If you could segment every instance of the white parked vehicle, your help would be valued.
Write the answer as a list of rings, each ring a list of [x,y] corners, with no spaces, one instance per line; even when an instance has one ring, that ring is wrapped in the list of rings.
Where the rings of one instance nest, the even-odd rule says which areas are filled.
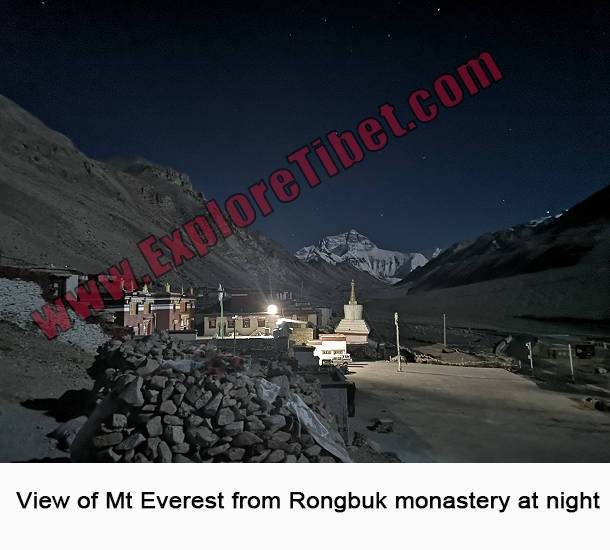
[[[330,365],[338,367],[344,366],[348,366],[352,361],[351,354],[344,352],[336,352],[332,353],[324,353],[319,356],[319,366]]]

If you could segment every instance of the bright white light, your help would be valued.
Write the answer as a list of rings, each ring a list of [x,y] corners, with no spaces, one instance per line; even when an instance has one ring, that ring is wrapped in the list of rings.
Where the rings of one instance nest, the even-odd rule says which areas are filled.
[[[278,309],[276,305],[270,304],[272,305],[268,305],[266,312],[271,315],[276,315],[278,311]]]

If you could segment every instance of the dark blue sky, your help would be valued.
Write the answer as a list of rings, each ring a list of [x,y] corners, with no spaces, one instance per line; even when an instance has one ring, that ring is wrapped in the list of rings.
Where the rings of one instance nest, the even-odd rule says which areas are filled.
[[[367,158],[358,165],[312,190],[304,185],[301,197],[253,226],[293,250],[329,234],[355,228],[384,247],[409,251],[439,246],[564,209],[608,184],[610,169],[610,127],[609,12],[602,4],[579,2],[572,7],[516,8],[502,4],[475,11],[446,2],[377,2],[352,11],[332,2],[319,6],[313,2],[243,7],[224,2],[221,7],[192,8],[181,2],[120,3],[46,2],[3,2],[0,11],[0,91],[70,138],[90,157],[133,154],[186,171],[208,198],[224,199],[286,165],[285,155],[331,130],[354,129],[362,118],[377,113],[377,106],[387,101],[401,108],[412,89],[430,86],[434,78],[484,50],[491,51],[504,74],[503,80],[452,110],[443,110],[437,120]]]

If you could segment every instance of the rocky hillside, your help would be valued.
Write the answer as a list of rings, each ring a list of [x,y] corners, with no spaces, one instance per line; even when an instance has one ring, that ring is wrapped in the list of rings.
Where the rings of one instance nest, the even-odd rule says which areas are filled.
[[[483,235],[474,240],[456,243],[426,265],[412,272],[404,281],[393,286],[364,306],[376,329],[392,335],[392,312],[399,311],[404,324],[420,323],[441,326],[444,313],[450,327],[485,328],[515,333],[546,334],[573,334],[608,338],[610,332],[610,187],[606,187],[558,217],[545,219]]]
[[[608,253],[610,230],[610,185],[556,217],[549,217],[483,235],[473,240],[459,242],[452,245],[420,269],[410,274],[399,285],[415,291],[452,287],[523,274],[533,273],[585,264],[596,265],[599,269],[608,268]]]
[[[311,264],[317,264],[323,262],[332,265],[347,264],[382,281],[389,283],[396,283],[415,269],[424,265],[428,262],[428,258],[422,253],[406,253],[381,249],[367,237],[359,233],[354,228],[347,232],[322,238],[317,245],[309,245],[296,252],[296,257]]]
[[[150,234],[162,235],[201,212],[204,196],[193,189],[189,177],[175,170],[156,165],[143,159],[119,158],[104,162],[87,158],[66,136],[54,131],[10,100],[0,95],[0,227],[3,237],[1,251],[4,263],[26,262],[37,265],[69,266],[87,273],[97,273],[127,256],[137,272],[146,268],[136,243]],[[253,231],[239,231],[234,236],[222,241],[204,259],[195,259],[168,275],[165,279],[188,285],[217,285],[219,281],[228,287],[267,289],[271,287],[298,290],[302,284],[305,294],[313,299],[342,302],[351,277],[356,277],[361,288],[373,287],[378,283],[372,278],[347,266],[330,270],[323,266],[312,266],[300,261],[277,244]]]

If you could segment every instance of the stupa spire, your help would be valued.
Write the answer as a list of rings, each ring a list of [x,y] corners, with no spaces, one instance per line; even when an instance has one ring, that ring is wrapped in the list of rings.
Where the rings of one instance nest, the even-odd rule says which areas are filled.
[[[349,302],[350,305],[354,305],[357,304],[355,290],[355,282],[353,278],[351,281],[351,292]]]

